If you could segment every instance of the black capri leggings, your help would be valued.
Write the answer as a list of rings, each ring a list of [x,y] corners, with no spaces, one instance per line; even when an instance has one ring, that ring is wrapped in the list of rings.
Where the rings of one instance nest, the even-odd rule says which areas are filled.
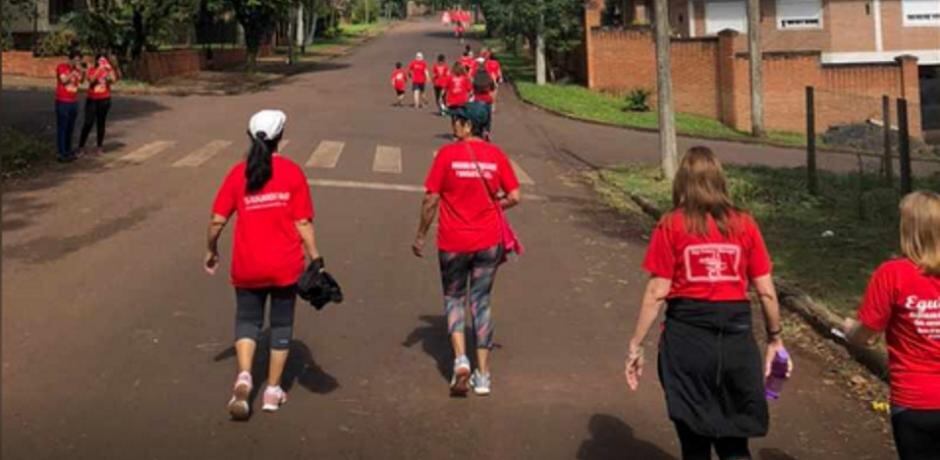
[[[292,332],[296,299],[296,286],[253,289],[236,288],[236,311],[235,332],[236,340],[245,339],[259,340],[264,321],[265,304],[270,296],[270,314],[271,348],[277,350],[288,350],[292,337]]]
[[[713,446],[720,460],[747,460],[751,459],[747,438],[711,438],[700,435],[694,432],[683,422],[676,422],[675,426],[679,437],[683,460],[708,460],[712,458],[711,452]]]
[[[891,418],[895,441],[900,460],[933,460],[940,459],[940,410],[917,410],[898,408],[893,408]]]
[[[92,127],[96,125],[97,146],[102,147],[105,135],[107,117],[111,104],[111,98],[97,100],[91,99],[86,100],[84,119],[80,139],[79,147],[84,147],[89,136]]]

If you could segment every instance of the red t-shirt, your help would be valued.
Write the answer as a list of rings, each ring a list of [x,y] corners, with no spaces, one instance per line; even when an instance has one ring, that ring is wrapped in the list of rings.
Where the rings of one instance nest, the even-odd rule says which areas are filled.
[[[467,70],[468,75],[475,75],[476,71],[477,65],[475,58],[468,56],[464,56],[459,59],[460,64]]]
[[[56,100],[63,102],[77,102],[78,94],[80,80],[78,71],[74,76],[69,77],[68,82],[69,83],[63,84],[61,80],[61,76],[68,76],[74,71],[70,64],[66,63],[61,63],[56,68]]]
[[[107,68],[97,67],[99,68],[90,68],[87,72],[86,78],[89,82],[88,98],[94,100],[101,100],[111,98],[110,83],[106,81],[109,71]]]
[[[858,313],[859,321],[871,330],[885,331],[889,357],[890,378],[892,403],[907,408],[921,410],[940,410],[940,277],[927,275],[909,259],[896,259],[884,263],[873,273]]]
[[[465,141],[449,144],[440,149],[431,167],[425,183],[427,192],[440,194],[438,237],[438,250],[449,252],[473,252],[492,247],[500,243],[499,222],[496,208],[480,178],[480,170],[493,193],[501,190],[508,193],[518,189],[519,184],[509,160],[499,147],[482,141]],[[473,161],[474,155],[479,166],[479,171]],[[468,150],[472,148],[473,156]]]
[[[449,107],[462,106],[469,102],[470,96],[473,90],[470,78],[465,75],[462,76],[454,75],[449,80],[445,88],[445,104]]]
[[[493,92],[489,89],[483,90],[476,88],[475,87],[474,92],[474,100],[488,104],[494,104]]]
[[[499,62],[495,60],[490,59],[485,62],[484,68],[486,72],[490,75],[494,82],[500,82],[502,75],[501,70],[501,66]]]
[[[272,176],[268,183],[260,190],[249,195],[246,189],[246,162],[241,162],[231,169],[218,192],[213,205],[213,213],[228,217],[234,212],[238,214],[235,226],[232,256],[231,279],[233,286],[244,288],[256,288],[276,286],[288,286],[296,283],[304,269],[305,261],[301,238],[296,227],[296,221],[314,218],[314,211],[308,183],[303,170],[289,159],[276,154],[272,158]]]
[[[446,86],[450,75],[450,67],[446,64],[436,64],[432,67],[433,81],[435,87],[442,88]]]
[[[403,69],[395,69],[392,73],[391,78],[391,82],[393,86],[396,91],[405,91],[406,87],[407,79],[407,72]]]
[[[411,73],[411,77],[414,83],[419,85],[426,83],[427,77],[427,62],[423,60],[413,60],[409,65],[409,69]]]
[[[771,273],[772,264],[762,236],[756,223],[750,215],[741,212],[730,219],[736,229],[727,238],[720,233],[714,221],[708,217],[708,235],[694,235],[686,230],[683,211],[674,211],[663,218],[653,232],[642,267],[653,276],[670,279],[671,286],[668,298],[688,298],[703,301],[722,302],[747,300],[749,280]]]

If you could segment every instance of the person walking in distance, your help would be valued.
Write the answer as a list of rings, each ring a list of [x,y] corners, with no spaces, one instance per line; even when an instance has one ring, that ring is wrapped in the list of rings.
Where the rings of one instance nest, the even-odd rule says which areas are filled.
[[[459,60],[460,64],[464,67],[467,74],[471,76],[475,74],[477,64],[472,51],[468,49],[464,52],[463,56]]]
[[[394,89],[397,98],[395,106],[399,107],[403,106],[404,96],[406,92],[408,76],[406,71],[402,67],[402,62],[397,62],[391,76],[391,84]]]
[[[642,267],[650,274],[626,359],[626,381],[634,391],[646,366],[642,343],[665,304],[666,318],[660,341],[659,372],[666,399],[668,413],[676,428],[684,460],[710,459],[713,446],[720,459],[751,459],[748,438],[767,435],[769,421],[764,383],[777,352],[784,350],[778,302],[771,272],[771,260],[756,222],[750,214],[734,205],[728,196],[725,176],[718,158],[707,147],[693,147],[684,155],[673,185],[673,209],[661,218],[652,235]],[[762,306],[767,339],[765,355],[763,361],[751,330],[751,308],[747,293],[750,282],[754,284]]]
[[[80,52],[72,49],[69,53],[67,62],[59,64],[56,68],[56,82],[55,101],[58,162],[69,162],[74,160],[76,156],[72,149],[72,140],[75,125],[78,114],[78,94],[79,88],[85,77],[83,70],[84,65]]]
[[[79,148],[84,149],[92,127],[97,127],[96,134],[96,154],[102,154],[106,127],[107,116],[111,106],[111,86],[117,79],[116,72],[104,54],[98,54],[95,59],[94,66],[87,71],[87,78],[89,85],[86,101],[83,127],[81,131]]]
[[[445,107],[443,99],[443,95],[450,76],[450,68],[446,61],[445,55],[441,54],[437,57],[437,61],[432,68],[432,76],[435,95],[435,101],[440,110],[440,114],[443,116],[445,111]]]
[[[422,102],[427,105],[426,87],[426,83],[430,76],[427,64],[421,52],[418,52],[414,60],[408,66],[413,85],[414,101],[414,108],[422,108]]]
[[[479,57],[478,61],[482,64],[477,68],[479,69],[472,79],[473,93],[473,100],[482,103],[488,112],[488,121],[483,128],[483,138],[489,142],[492,126],[492,120],[493,106],[495,101],[494,96],[496,89],[495,83],[487,72],[483,68],[482,63],[483,59]]]
[[[292,337],[297,283],[305,268],[304,252],[316,264],[323,266],[316,244],[313,221],[314,211],[309,187],[303,170],[289,159],[277,153],[286,120],[285,114],[277,110],[263,110],[253,115],[249,122],[250,149],[246,160],[238,163],[230,170],[216,196],[208,229],[208,247],[204,263],[205,270],[211,275],[216,273],[219,263],[218,241],[222,231],[232,214],[237,214],[232,252],[231,279],[236,292],[235,343],[238,373],[227,408],[234,419],[246,419],[251,412],[248,399],[253,387],[251,368],[264,320],[266,303],[270,298],[270,365],[266,388],[263,394],[263,411],[276,411],[288,399],[280,384]]]
[[[847,340],[865,346],[883,332],[886,336],[891,393],[891,419],[896,447],[900,460],[919,460],[940,459],[940,320],[940,251],[940,193],[919,191],[907,195],[900,204],[900,247],[902,256],[885,262],[873,273],[855,319],[846,319],[844,327]]]
[[[416,256],[423,257],[426,236],[436,216],[440,212],[437,237],[438,256],[444,294],[444,308],[455,359],[450,386],[451,396],[465,396],[471,387],[477,395],[489,395],[491,390],[491,376],[488,357],[493,344],[493,326],[490,298],[497,269],[504,256],[501,234],[502,218],[500,209],[508,209],[517,205],[521,198],[518,181],[507,157],[499,147],[480,138],[489,113],[479,103],[471,103],[452,112],[452,128],[457,141],[441,148],[435,158],[425,181],[426,193],[423,201],[420,222],[412,249]],[[468,303],[476,336],[477,368],[471,376],[471,365],[466,353],[465,329],[467,325],[466,310]]]
[[[471,81],[464,68],[460,63],[456,63],[453,67],[448,81],[445,87],[444,98],[445,105],[447,106],[448,112],[452,112],[456,109],[463,106],[469,102],[473,90]]]

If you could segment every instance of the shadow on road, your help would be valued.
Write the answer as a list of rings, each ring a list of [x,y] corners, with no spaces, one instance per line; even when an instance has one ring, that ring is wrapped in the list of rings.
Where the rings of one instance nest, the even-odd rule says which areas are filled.
[[[290,392],[294,385],[298,384],[310,392],[320,394],[329,394],[340,387],[338,380],[317,364],[309,347],[301,341],[295,339],[290,342],[288,359],[283,373],[281,386],[286,391]],[[270,360],[270,332],[265,330],[257,346],[252,367],[252,377],[255,384],[249,399],[252,404],[260,392],[266,385]],[[214,363],[234,358],[236,354],[235,347],[231,346],[218,354],[213,359]]]
[[[619,460],[626,459],[659,460],[675,460],[675,458],[651,443],[636,439],[631,427],[615,416],[604,414],[596,414],[591,417],[588,426],[591,438],[583,441],[576,456],[577,460]]]
[[[423,315],[418,318],[425,324],[416,327],[406,338],[402,344],[405,348],[410,348],[420,342],[424,352],[435,360],[438,371],[445,380],[449,380],[452,370],[452,365],[454,357],[447,330],[446,318],[442,315]]]
[[[758,458],[762,460],[796,460],[796,458],[778,449],[772,448],[762,449],[760,450]]]

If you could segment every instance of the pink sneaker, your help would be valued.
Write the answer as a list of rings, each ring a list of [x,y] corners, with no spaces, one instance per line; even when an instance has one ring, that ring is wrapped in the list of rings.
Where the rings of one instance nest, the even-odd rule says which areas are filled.
[[[250,414],[250,407],[248,400],[250,394],[253,386],[252,377],[249,372],[241,372],[238,376],[234,385],[232,397],[228,404],[228,410],[233,419],[240,420],[247,419]]]
[[[280,386],[269,386],[266,389],[263,396],[263,405],[262,410],[268,412],[273,412],[278,410],[280,406],[286,403],[287,399],[286,394]]]

